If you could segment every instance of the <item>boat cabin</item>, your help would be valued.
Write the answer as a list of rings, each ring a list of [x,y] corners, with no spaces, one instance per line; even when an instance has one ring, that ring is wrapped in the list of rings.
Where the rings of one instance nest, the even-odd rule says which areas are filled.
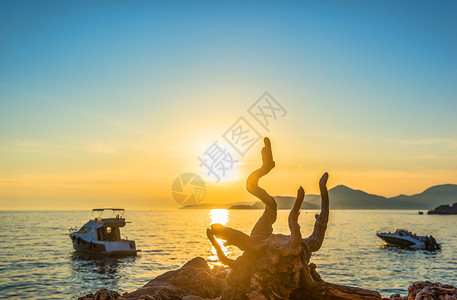
[[[75,251],[96,252],[132,254],[137,252],[135,241],[126,239],[121,236],[120,227],[124,227],[127,222],[125,221],[124,214],[125,210],[120,208],[101,208],[97,209],[93,209],[90,220],[78,230],[70,230],[70,237],[72,238]]]
[[[399,236],[408,236],[412,234],[407,230],[403,229],[402,229],[396,229],[394,233],[395,234]]]

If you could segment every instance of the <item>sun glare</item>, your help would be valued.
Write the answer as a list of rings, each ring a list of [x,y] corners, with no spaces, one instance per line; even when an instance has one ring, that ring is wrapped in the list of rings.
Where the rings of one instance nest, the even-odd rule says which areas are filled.
[[[211,221],[210,225],[216,223],[223,224],[221,225],[226,225],[229,219],[229,210],[227,209],[212,209],[209,214]]]
[[[229,218],[229,210],[225,209],[214,209],[209,212],[210,221],[210,225],[213,224],[218,223],[225,226],[228,222]],[[212,245],[211,253],[213,254],[209,257],[209,261],[214,262],[209,265],[213,266],[218,265],[222,265],[218,260],[216,250]],[[224,240],[219,239],[217,237],[216,240],[221,246],[221,248],[226,256],[227,256],[231,253],[230,252],[224,244],[223,246]]]
[[[222,173],[220,173],[224,176],[216,176],[214,172],[209,174],[208,175],[208,170],[201,167],[202,174],[204,174],[203,177],[206,181],[208,181],[216,183],[224,183],[233,181],[238,180],[241,178],[239,174],[239,170],[236,168],[239,166],[234,165],[233,168],[226,170]]]

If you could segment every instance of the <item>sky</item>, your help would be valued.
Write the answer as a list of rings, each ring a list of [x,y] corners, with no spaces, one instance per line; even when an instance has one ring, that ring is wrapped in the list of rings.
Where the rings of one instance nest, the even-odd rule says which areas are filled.
[[[257,200],[245,191],[245,179],[260,163],[261,138],[241,156],[223,137],[241,117],[257,131],[257,138],[267,136],[271,139],[276,168],[262,180],[262,185],[273,195],[295,195],[299,186],[303,186],[306,193],[318,193],[318,180],[325,171],[330,173],[329,188],[340,184],[385,196],[419,193],[433,185],[457,182],[457,1],[322,1],[318,2],[242,1],[209,2],[197,1],[19,1],[0,0],[0,209],[88,209],[105,206],[119,206],[129,209],[151,209],[178,208],[171,195],[171,184],[180,174],[190,172],[202,176],[206,184],[205,203],[224,203]],[[219,182],[200,163],[215,141],[237,162]],[[266,91],[285,109],[264,128],[248,111]]]

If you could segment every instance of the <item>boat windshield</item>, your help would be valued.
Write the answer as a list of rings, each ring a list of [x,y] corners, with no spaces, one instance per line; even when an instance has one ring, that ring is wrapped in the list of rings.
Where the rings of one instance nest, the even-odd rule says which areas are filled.
[[[410,232],[404,229],[396,229],[395,232],[396,235],[401,236],[407,236],[411,234]]]
[[[117,242],[121,240],[120,231],[119,227],[102,227],[97,229],[97,237],[99,241],[106,241],[113,242]]]
[[[98,209],[94,209],[92,210],[92,214],[91,216],[95,219],[110,218],[123,219],[124,217],[125,210],[121,208],[100,208]]]

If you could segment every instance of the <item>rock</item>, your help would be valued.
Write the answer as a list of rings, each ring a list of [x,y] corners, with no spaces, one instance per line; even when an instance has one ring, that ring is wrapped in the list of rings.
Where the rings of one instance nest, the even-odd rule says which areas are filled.
[[[408,287],[408,296],[401,297],[398,293],[390,296],[390,300],[427,300],[431,299],[446,300],[457,300],[457,288],[447,284],[433,283],[429,281],[422,282],[415,282]]]
[[[115,300],[120,299],[121,295],[118,292],[106,289],[107,288],[102,288],[94,294],[90,293],[85,296],[78,298],[78,300],[87,300],[91,299],[98,300]]]
[[[78,298],[78,300],[83,300],[94,299],[94,295],[91,293],[90,293],[86,295]]]
[[[227,286],[226,279],[228,272],[227,268],[217,267],[211,269],[205,260],[201,257],[197,257],[184,264],[181,268],[177,270],[170,271],[158,276],[139,289],[130,293],[124,293],[122,296],[116,292],[105,289],[101,289],[94,294],[89,294],[78,299],[81,300],[120,300],[127,299],[131,300],[135,299],[164,300],[177,300],[181,299],[190,300],[194,300],[217,299],[222,293],[223,289]]]
[[[217,266],[211,269],[203,258],[197,257],[187,263],[177,270],[170,271],[158,276],[139,289],[130,293],[125,293],[121,296],[118,292],[106,289],[106,288],[101,289],[94,294],[91,293],[81,297],[77,300],[153,300],[220,300],[223,293],[228,288],[227,283],[227,278],[230,273],[230,269]],[[409,286],[407,296],[402,296],[398,294],[393,294],[387,299],[394,300],[429,300],[433,299],[444,300],[457,300],[457,288],[451,285],[425,281],[423,282],[415,282]],[[267,289],[272,287],[266,286],[264,281],[268,282],[270,281],[266,273],[259,272],[256,277],[261,281],[257,282]],[[278,269],[280,265],[280,258],[277,264],[273,264],[275,267],[274,273],[280,273],[285,270]],[[258,295],[252,292],[250,299],[256,298],[261,299],[266,298],[262,295]],[[264,269],[260,264],[259,266],[260,271]],[[292,280],[287,284],[293,284]]]
[[[177,270],[167,272],[153,279],[142,288],[134,292],[128,294],[124,294],[123,297],[128,299],[130,298],[139,296],[145,293],[163,299],[173,299],[173,296],[178,296],[181,298],[185,296],[192,295],[207,298],[213,298],[217,296],[217,290],[214,286],[211,275],[211,269],[203,258],[197,257],[186,263],[184,266]]]
[[[457,202],[455,203],[451,205],[453,206],[447,205],[441,205],[432,210],[430,210],[429,209],[428,214],[457,214]]]

